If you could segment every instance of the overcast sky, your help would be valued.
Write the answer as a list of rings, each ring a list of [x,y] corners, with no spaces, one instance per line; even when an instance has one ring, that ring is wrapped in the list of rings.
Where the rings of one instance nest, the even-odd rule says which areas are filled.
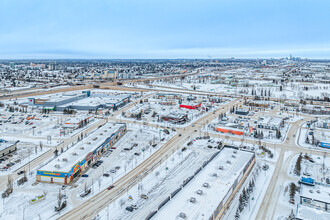
[[[239,57],[243,58],[256,57],[274,58],[287,57],[291,54],[295,56],[314,58],[330,58],[330,0],[157,0],[30,0],[0,0],[0,58],[204,58]]]

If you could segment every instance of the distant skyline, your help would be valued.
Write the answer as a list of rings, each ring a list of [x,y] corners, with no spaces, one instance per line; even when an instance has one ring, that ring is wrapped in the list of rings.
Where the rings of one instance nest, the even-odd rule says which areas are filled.
[[[195,58],[273,58],[289,57],[291,53],[294,57],[309,58],[330,59],[330,30],[329,26],[330,16],[330,0],[266,0],[168,0],[164,1],[150,0],[78,0],[61,0],[55,1],[33,0],[0,0],[0,59],[82,59],[132,59]]]

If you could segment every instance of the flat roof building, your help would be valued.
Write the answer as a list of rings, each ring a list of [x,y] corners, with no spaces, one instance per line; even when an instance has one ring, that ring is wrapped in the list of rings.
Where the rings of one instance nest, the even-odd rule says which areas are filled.
[[[17,150],[17,144],[19,141],[14,142],[12,141],[7,141],[3,139],[0,139],[0,158]]]
[[[280,130],[280,129],[283,125],[284,121],[283,118],[275,117],[263,117],[258,120],[257,127],[260,128],[268,129],[273,130]]]
[[[105,151],[116,143],[125,133],[127,128],[125,124],[112,124],[108,123],[95,131],[87,137],[77,144],[61,154],[49,163],[47,164],[39,170],[37,170],[37,174],[36,179],[38,182],[42,182],[64,184],[68,184],[76,178],[87,168],[93,163],[100,159]]]
[[[50,108],[56,111],[62,111],[66,109],[71,109],[87,111],[92,110],[96,110],[100,108],[117,108],[124,105],[130,101],[131,94],[108,95],[104,94],[92,94],[91,96],[91,91],[82,91],[82,93],[69,92],[67,93],[60,93],[39,97],[41,98],[28,98],[28,105],[33,106],[40,106],[43,108]]]
[[[171,195],[169,200],[164,205],[164,202],[159,205],[157,214],[155,214],[155,219],[165,220],[170,219],[220,219],[225,211],[229,206],[232,199],[246,179],[255,163],[255,158],[254,153],[246,151],[241,151],[234,148],[224,147],[221,151],[198,172],[196,174],[184,181],[181,187],[174,191]],[[218,169],[221,166],[223,170]],[[236,157],[233,159],[232,155]]]
[[[249,114],[249,110],[247,109],[237,109],[236,111],[235,109],[235,114],[242,115],[248,115]]]
[[[94,117],[93,115],[81,115],[83,116],[73,117],[75,118],[70,118],[63,124],[63,128],[76,129],[82,126],[86,123],[86,124],[95,118]]]
[[[300,204],[315,208],[324,211],[330,212],[330,188],[325,186],[319,185],[312,186],[304,185],[301,184],[300,191]]]

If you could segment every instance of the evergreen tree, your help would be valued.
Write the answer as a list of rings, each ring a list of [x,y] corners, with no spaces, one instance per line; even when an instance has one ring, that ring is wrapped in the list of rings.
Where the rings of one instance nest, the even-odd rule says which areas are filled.
[[[305,142],[308,144],[309,144],[309,139],[307,135]]]
[[[248,198],[245,188],[243,188],[242,194],[244,206],[248,205],[247,204]]]
[[[251,182],[250,180],[248,189],[249,193],[253,192],[252,180]]]
[[[240,214],[238,213],[240,213],[238,208],[235,215],[235,219],[238,220],[240,218]]]
[[[240,212],[242,212],[244,208],[244,201],[242,195],[243,194],[240,194],[239,201],[239,207],[238,208]]]
[[[301,168],[302,155],[301,153],[298,157],[298,158],[295,165],[294,172],[296,175],[300,176]]]

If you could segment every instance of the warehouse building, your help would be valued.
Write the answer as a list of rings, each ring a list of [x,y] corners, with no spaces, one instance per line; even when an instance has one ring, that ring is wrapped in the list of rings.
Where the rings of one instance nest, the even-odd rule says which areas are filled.
[[[315,129],[313,132],[316,144],[317,144],[317,146],[330,149],[330,131],[326,131],[318,129]],[[311,138],[312,140],[312,137]]]
[[[310,114],[323,115],[330,115],[330,107],[326,106],[309,105],[304,105],[301,110],[304,113]]]
[[[235,114],[242,115],[248,115],[249,114],[249,110],[247,109],[237,109],[235,112]]]
[[[321,119],[318,119],[317,123],[317,127],[319,128],[330,129],[330,118],[323,118],[325,119],[319,118]]]
[[[131,94],[108,95],[100,94],[95,94],[91,95],[91,91],[82,91],[81,94],[73,92],[65,93],[59,93],[47,96],[40,98],[29,98],[27,103],[31,106],[39,106],[43,108],[49,108],[56,111],[62,111],[66,109],[82,110],[83,111],[96,110],[102,108],[117,109],[117,108],[127,104],[130,100]]]
[[[284,126],[284,122],[283,118],[273,117],[265,117],[263,118],[259,118],[257,126],[259,128],[267,129],[272,130],[279,130]]]
[[[44,96],[41,98],[28,98],[28,105],[31,106],[37,106],[54,108],[55,111],[56,109],[56,107],[59,106],[79,100],[83,99],[90,96],[90,91],[83,91],[81,94],[73,92],[58,93],[46,96]]]
[[[72,130],[77,129],[81,127],[94,120],[94,116],[92,115],[82,115],[82,116],[71,118],[70,118],[63,124],[63,128],[70,129]]]
[[[330,212],[330,201],[329,197],[330,193],[330,188],[319,184],[318,183],[317,187],[313,186],[303,185],[301,183],[300,192],[300,204],[315,208],[324,211]]]
[[[181,104],[180,103],[179,108],[194,109],[197,109],[201,107],[201,103],[189,103],[185,104]]]
[[[41,182],[63,184],[68,184],[78,177],[86,169],[101,158],[104,152],[116,143],[125,133],[127,129],[126,124],[116,123],[118,124],[110,124],[110,123],[101,127],[95,131],[76,145],[70,148],[46,165],[39,170],[37,170],[36,181]]]
[[[3,139],[0,139],[0,158],[17,150],[17,144],[19,141],[14,142],[10,141],[7,141]]]
[[[172,93],[157,93],[155,96],[156,99],[160,99],[164,98],[171,99],[181,99],[181,95],[180,94]]]
[[[231,128],[222,128],[218,127],[217,126],[216,131],[223,133],[226,133],[238,135],[243,135],[245,134],[243,130]]]
[[[167,199],[160,203],[152,219],[205,219],[211,220],[216,219],[220,219],[224,214],[230,205],[233,199],[249,175],[254,166],[256,161],[254,153],[247,151],[241,151],[234,147],[225,147],[210,160],[205,162],[203,166],[191,176],[183,181],[173,193],[171,193]],[[220,170],[219,167],[222,167],[225,171]],[[236,159],[233,160],[233,155]]]
[[[161,118],[163,121],[167,121],[172,123],[176,123],[183,124],[187,122],[188,120],[188,115],[186,114],[173,112],[169,114],[161,117]]]

